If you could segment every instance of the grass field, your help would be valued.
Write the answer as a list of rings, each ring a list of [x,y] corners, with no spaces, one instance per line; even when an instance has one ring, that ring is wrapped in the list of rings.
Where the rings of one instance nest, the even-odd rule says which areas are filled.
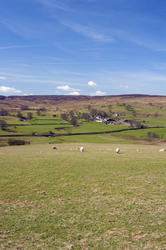
[[[6,147],[0,147],[0,181],[1,185],[0,200],[1,209],[0,218],[1,227],[0,232],[1,242],[1,249],[165,249],[166,243],[166,152],[159,152],[159,146],[146,145],[120,144],[121,152],[119,155],[115,154],[115,148],[120,145],[114,144],[88,144],[84,143],[85,149],[84,153],[79,153],[78,146],[83,145],[79,143],[64,143],[57,145],[58,149],[57,151],[52,150],[52,145],[46,144]]]

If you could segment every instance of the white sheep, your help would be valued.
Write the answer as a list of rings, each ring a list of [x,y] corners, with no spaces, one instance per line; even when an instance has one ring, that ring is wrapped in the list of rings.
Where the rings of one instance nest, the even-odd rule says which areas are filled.
[[[57,147],[55,146],[52,147],[53,150],[57,150]]]
[[[115,152],[118,154],[120,153],[120,148],[116,148]]]
[[[84,152],[84,147],[82,145],[80,148],[80,152]]]
[[[166,150],[163,148],[158,151],[160,152],[164,152]]]

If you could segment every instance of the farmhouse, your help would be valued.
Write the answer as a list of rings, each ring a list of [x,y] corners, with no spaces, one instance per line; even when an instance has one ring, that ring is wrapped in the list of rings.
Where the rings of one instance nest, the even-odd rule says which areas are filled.
[[[108,119],[105,119],[104,123],[107,125],[113,125],[115,121],[115,119],[110,119],[112,118]]]
[[[103,122],[103,119],[97,116],[95,119],[96,122]]]
[[[115,117],[121,116],[121,114],[119,113],[113,113],[115,114],[111,114]]]

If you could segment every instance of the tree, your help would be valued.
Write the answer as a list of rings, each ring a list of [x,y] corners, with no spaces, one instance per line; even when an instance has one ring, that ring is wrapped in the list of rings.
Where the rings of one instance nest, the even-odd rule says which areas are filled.
[[[108,108],[109,115],[112,115],[112,105],[110,104],[109,103]]]
[[[102,118],[104,118],[108,117],[107,113],[104,111],[99,111],[101,110],[97,111],[97,115]]]
[[[90,114],[86,113],[82,113],[81,118],[87,121],[91,121],[91,117]]]
[[[88,110],[90,111],[92,109],[91,105],[88,105]]]
[[[125,106],[126,110],[129,111],[134,111],[133,107],[129,104]]]
[[[0,116],[8,116],[9,114],[7,110],[2,109],[0,112]]]
[[[97,116],[98,113],[96,109],[92,109],[91,108],[90,113],[93,119]]]
[[[139,121],[133,120],[129,120],[130,127],[133,128],[142,128],[145,126]]]
[[[136,111],[133,111],[132,113],[133,117],[136,117],[137,115]]]
[[[159,115],[158,113],[155,113],[154,116],[155,117],[157,118]]]
[[[54,132],[50,131],[49,132],[50,136],[54,136],[56,134]]]
[[[27,119],[29,120],[33,119],[33,114],[30,112],[28,112],[27,115]]]
[[[1,130],[6,130],[7,128],[7,122],[4,120],[0,120],[0,126]]]
[[[22,120],[26,119],[19,110],[17,113],[17,117],[21,120]]]
[[[41,116],[41,110],[39,108],[36,113],[38,115],[36,116]]]
[[[69,111],[69,115],[71,119],[74,118],[74,112],[75,111],[71,110]]]
[[[151,141],[160,137],[155,133],[150,131],[147,133],[147,137],[149,141]]]
[[[60,116],[62,120],[68,121],[69,117],[70,116],[66,113],[62,113]]]
[[[21,110],[29,110],[29,107],[26,105],[22,105],[21,108]]]
[[[70,124],[74,126],[78,126],[78,122],[76,117],[73,117],[69,122]]]

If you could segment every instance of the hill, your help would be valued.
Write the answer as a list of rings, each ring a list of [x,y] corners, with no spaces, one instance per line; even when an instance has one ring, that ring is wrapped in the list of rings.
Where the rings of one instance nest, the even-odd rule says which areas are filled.
[[[56,143],[67,142],[83,142],[106,143],[121,142],[126,143],[130,142],[157,143],[165,143],[166,139],[166,96],[146,95],[133,94],[133,95],[99,96],[73,96],[61,95],[12,96],[0,96],[0,138],[1,144],[6,143],[7,137],[16,137],[20,140],[24,135],[24,138],[36,142]],[[97,122],[96,118],[99,118],[100,122]],[[38,137],[49,137],[44,139]]]
[[[61,95],[42,95],[20,96],[10,96],[6,97],[4,96],[0,96],[0,109],[9,109],[7,110],[14,109],[19,109],[23,105],[29,106],[32,109],[36,109],[44,107],[47,108],[53,108],[56,106],[55,105],[60,108],[76,109],[85,108],[89,105],[102,106],[102,105],[130,103],[134,103],[147,104],[149,103],[166,105],[166,96],[150,95],[134,94],[130,94],[128,95],[121,95],[99,96],[87,96],[79,95],[81,96]],[[78,105],[79,102],[79,107]]]

